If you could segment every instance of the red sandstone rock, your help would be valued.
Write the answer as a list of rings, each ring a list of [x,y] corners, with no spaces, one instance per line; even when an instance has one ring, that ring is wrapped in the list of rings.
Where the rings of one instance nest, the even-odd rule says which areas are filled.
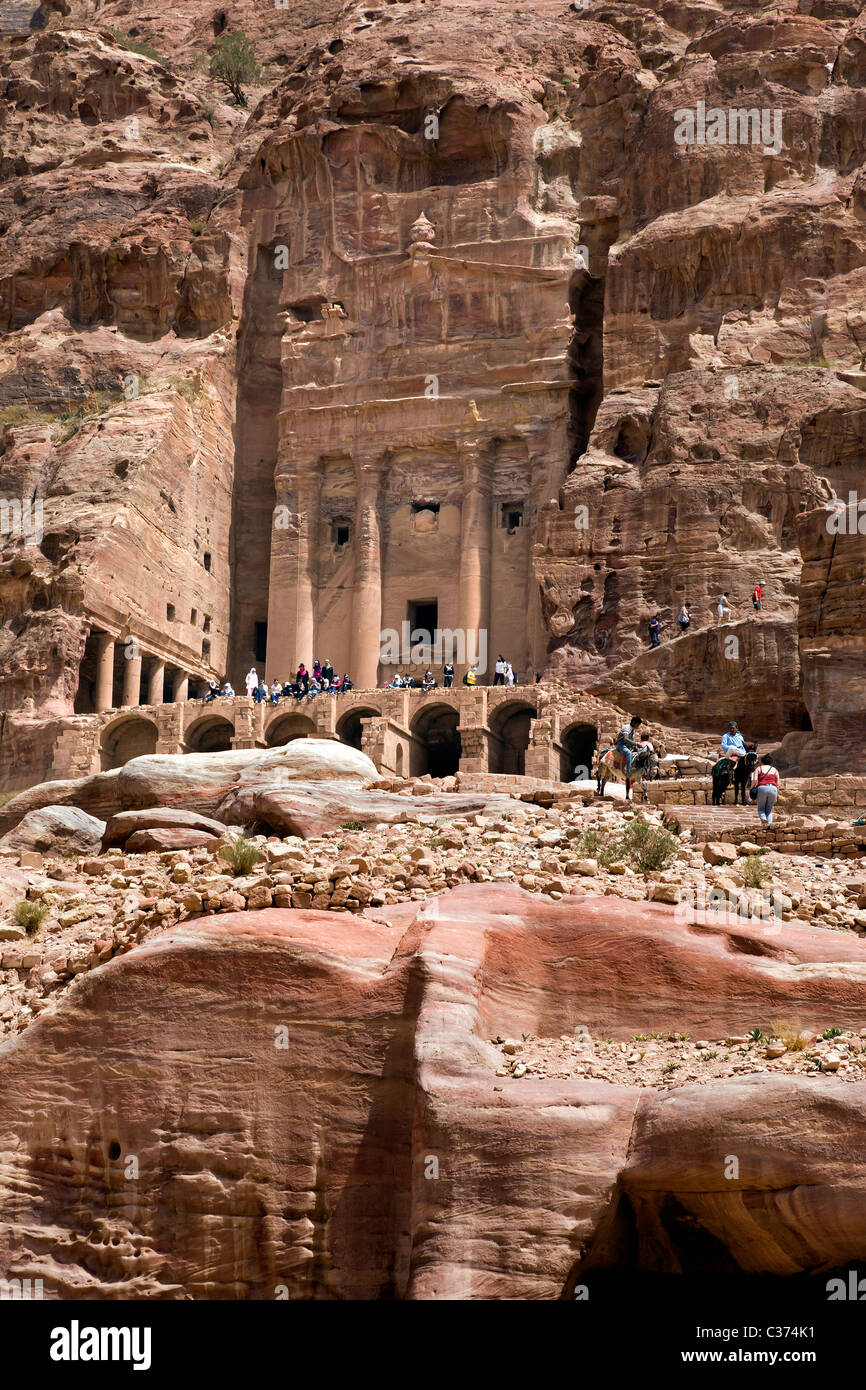
[[[151,809],[122,812],[112,816],[105,829],[102,841],[102,849],[124,845],[132,834],[138,831],[161,829],[184,829],[203,833],[209,836],[222,837],[225,833],[225,826],[220,822],[194,812],[176,808],[156,807]]]
[[[14,828],[0,839],[0,848],[20,850],[35,850],[53,853],[83,855],[98,849],[105,829],[105,822],[73,806],[50,806],[28,812]]]
[[[126,839],[125,848],[128,853],[137,853],[158,850],[176,850],[207,846],[216,847],[222,837],[200,829],[188,829],[180,827],[168,827],[135,831]]]
[[[273,909],[207,918],[173,930],[87,974],[0,1059],[0,1150],[5,1154],[0,1273],[41,1276],[49,1297],[192,1297],[271,1299],[281,1283],[292,1297],[557,1297],[572,1283],[582,1253],[603,1264],[617,1200],[631,1202],[638,1218],[640,1263],[674,1269],[684,1258],[670,1214],[676,1202],[743,1268],[811,1269],[860,1257],[866,1234],[852,1204],[862,1201],[863,1084],[761,1077],[688,1087],[664,1097],[607,1083],[495,1078],[500,1052],[486,1041],[497,1032],[555,1034],[583,1023],[621,1038],[640,1031],[676,1029],[718,1036],[794,1008],[804,1027],[866,1024],[864,946],[846,936],[786,926],[773,938],[749,928],[706,930],[677,923],[670,909],[593,899],[554,905],[510,887],[483,885],[388,909],[386,921]],[[790,1236],[801,1224],[780,1189],[807,1183],[802,1242]],[[741,1155],[742,1185],[723,1186],[722,1148]],[[60,1263],[44,1233],[60,1221],[69,1234]],[[124,1163],[134,1153],[139,1165],[132,1218]],[[76,1178],[78,1218],[69,1208],[69,1175]],[[432,1155],[439,1162],[438,1179],[424,1177]],[[757,1241],[752,1212],[762,1212]]]

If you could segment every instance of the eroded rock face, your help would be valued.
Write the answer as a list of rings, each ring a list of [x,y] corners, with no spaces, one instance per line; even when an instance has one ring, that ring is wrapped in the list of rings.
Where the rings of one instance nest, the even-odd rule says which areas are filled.
[[[613,1266],[626,1258],[617,1244],[618,1203],[628,1200],[638,1217],[640,1267],[688,1270],[697,1245],[679,1241],[678,1214],[691,1211],[702,1236],[736,1268],[795,1272],[861,1259],[866,1248],[860,1156],[866,1088],[862,1082],[763,1076],[684,1087],[667,1096],[602,1082],[496,1077],[500,1052],[487,1041],[496,1032],[554,1034],[580,1023],[622,1038],[640,1029],[700,1029],[715,1037],[793,1008],[806,1027],[865,1025],[863,945],[847,937],[790,927],[766,934],[759,926],[708,931],[677,922],[670,908],[593,899],[553,905],[510,887],[484,885],[454,890],[424,905],[402,904],[365,920],[312,912],[268,910],[188,923],[91,972],[0,1056],[0,1148],[5,1154],[0,1273],[44,1278],[47,1297],[228,1298],[272,1299],[279,1284],[294,1298],[551,1298],[567,1292],[588,1253],[590,1266]],[[740,1184],[725,1178],[723,1161],[733,1131],[745,1171]],[[793,1213],[780,1188],[808,1192],[803,1219]],[[44,1234],[60,1223],[67,1234],[61,1263]],[[87,1218],[71,1215],[66,1191],[73,1177]],[[136,1156],[135,1207],[125,1170]],[[424,1176],[431,1155],[440,1157],[437,1181]],[[484,1230],[478,1227],[478,1191],[484,1192]]]
[[[862,517],[857,490],[842,493],[837,506],[826,505],[798,517],[798,536],[804,560],[799,593],[799,623],[805,698],[812,715],[814,736],[805,743],[798,757],[805,773],[827,771],[843,765],[853,772],[866,768],[866,700],[864,696],[864,589],[866,585],[866,537],[861,533]]]
[[[864,349],[863,20],[853,0],[802,15],[792,0],[765,16],[714,3],[653,13],[627,5],[533,0],[505,27],[497,7],[414,4],[363,15],[306,3],[267,17],[243,0],[225,21],[248,31],[270,71],[244,113],[194,65],[220,26],[191,5],[136,18],[136,39],[150,42],[163,61],[129,51],[74,0],[44,16],[46,30],[5,39],[2,220],[7,257],[0,289],[0,444],[5,495],[44,503],[42,528],[3,545],[0,692],[6,751],[47,767],[53,731],[36,720],[100,708],[101,634],[117,641],[112,700],[131,705],[230,665],[236,686],[252,658],[257,624],[269,623],[269,677],[285,678],[297,646],[325,641],[339,665],[372,666],[370,634],[406,615],[402,581],[419,594],[437,589],[441,621],[487,620],[491,650],[509,648],[521,669],[543,666],[689,727],[713,725],[733,701],[755,735],[779,737],[807,721],[797,639],[799,556],[794,517],[860,476]],[[683,112],[731,112],[722,138],[678,138]],[[688,637],[672,641],[674,616],[688,598],[698,619]],[[711,606],[729,589],[734,622],[716,635]],[[666,624],[662,649],[647,651],[646,622],[658,610]],[[762,622],[751,624],[748,597],[755,580],[765,583]],[[99,23],[129,26],[128,6],[106,3]],[[497,516],[486,541],[474,510],[478,496]],[[128,639],[138,641],[143,665],[129,673]],[[276,504],[291,515],[284,535],[272,527]],[[768,130],[752,131],[750,110],[767,113]],[[459,582],[457,559],[474,552]]]

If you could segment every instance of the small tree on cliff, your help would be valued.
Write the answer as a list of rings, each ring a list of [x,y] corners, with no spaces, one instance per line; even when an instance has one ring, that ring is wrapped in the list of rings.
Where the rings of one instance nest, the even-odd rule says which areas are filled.
[[[216,52],[210,62],[210,75],[227,87],[240,107],[247,107],[244,85],[254,83],[262,76],[250,39],[242,32],[223,35],[219,40]]]

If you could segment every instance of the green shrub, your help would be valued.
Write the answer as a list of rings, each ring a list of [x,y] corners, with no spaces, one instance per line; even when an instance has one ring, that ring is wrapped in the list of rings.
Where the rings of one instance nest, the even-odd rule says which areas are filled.
[[[228,89],[239,106],[246,107],[247,103],[244,86],[255,83],[262,76],[250,39],[242,32],[222,35],[217,44],[217,50],[210,62],[210,75]]]
[[[202,388],[200,384],[186,377],[174,375],[167,378],[167,386],[178,394],[189,404],[193,404],[202,394]]]
[[[24,424],[50,422],[54,418],[50,412],[29,404],[21,403],[14,403],[0,409],[0,427],[5,426],[13,427]]]
[[[751,888],[761,888],[772,878],[773,874],[772,866],[759,856],[750,856],[739,861],[737,866],[742,874],[745,885]]]
[[[260,849],[243,833],[238,833],[227,837],[221,844],[218,852],[220,857],[226,864],[234,876],[241,876],[250,872],[253,867],[261,860],[262,856]]]
[[[23,900],[16,905],[13,916],[16,924],[24,928],[29,935],[36,931],[48,913],[48,908],[45,903],[37,901]]]
[[[350,820],[340,824],[340,828],[348,830],[360,830],[364,829],[364,823],[357,820]]]
[[[111,29],[112,36],[118,44],[128,51],[144,56],[159,62],[163,61],[155,50],[149,46],[138,42],[123,30]]]
[[[594,858],[603,867],[608,867],[611,863],[621,860],[623,856],[623,850],[621,841],[607,831],[602,831],[594,827],[589,827],[583,831],[575,846],[579,854],[584,857]]]
[[[654,825],[646,821],[637,819],[627,824],[622,839],[622,845],[628,860],[632,867],[643,873],[653,872],[665,868],[676,855],[679,845],[678,839],[671,833],[662,827]]]

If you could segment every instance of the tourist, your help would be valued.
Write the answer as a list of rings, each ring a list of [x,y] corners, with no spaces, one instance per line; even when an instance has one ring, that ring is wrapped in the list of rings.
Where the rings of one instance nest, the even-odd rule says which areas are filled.
[[[494,674],[494,686],[505,684],[505,679],[506,661],[500,652],[495,663]]]
[[[321,692],[323,687],[320,679],[314,675],[309,683],[307,691],[307,698],[311,701]]]
[[[386,685],[385,689],[399,689],[403,687],[403,679],[398,671],[392,678],[390,682]]]
[[[322,667],[320,662],[317,657],[314,661],[311,674],[313,679],[317,681],[321,680]]]
[[[282,685],[280,681],[274,679],[271,686],[270,700],[273,705],[278,704],[282,690]]]
[[[463,685],[474,687],[477,683],[477,670],[476,665],[472,664],[463,677]]]
[[[310,676],[303,662],[299,666],[296,676],[296,683],[305,693],[309,683]]]
[[[516,677],[512,665],[510,662],[506,662],[505,679],[505,686],[514,686],[516,682]]]
[[[253,692],[253,699],[259,704],[267,700],[268,694],[268,689],[263,679],[259,681],[259,682],[256,688]]]
[[[208,691],[203,700],[203,703],[208,703],[216,700],[219,694],[219,689],[218,682],[213,678],[208,681]]]
[[[252,697],[259,683],[259,678],[255,668],[251,668],[245,679],[246,693],[248,697]]]
[[[773,821],[773,809],[778,796],[779,788],[779,775],[772,763],[769,755],[765,754],[761,758],[752,775],[752,787],[757,789],[757,810],[762,824],[771,825]]]
[[[332,680],[334,675],[334,671],[329,659],[326,659],[321,669],[321,674],[320,678],[323,685],[323,689],[328,689]]]
[[[729,721],[727,732],[721,737],[720,748],[721,756],[729,756],[733,753],[738,757],[745,757],[747,751],[743,736],[739,731],[736,721]]]
[[[446,663],[443,668],[443,686],[450,689],[453,685],[454,675],[454,667],[452,663]]]
[[[639,741],[638,726],[643,722],[641,716],[633,715],[630,720],[622,726],[617,737],[615,748],[625,757],[626,767],[626,773],[630,775],[633,757]]]
[[[657,612],[649,623],[649,631],[651,648],[657,648],[660,644],[660,637],[661,625],[660,616]]]
[[[235,694],[234,690],[227,678],[224,682],[220,691],[220,696],[223,698],[234,698]]]
[[[756,614],[761,611],[762,603],[762,584],[759,580],[755,586],[751,596],[753,609]]]
[[[341,689],[344,691],[351,691],[354,687],[353,681],[348,673],[344,673],[341,684]]]
[[[728,603],[729,592],[725,591],[722,595],[719,600],[717,607],[717,625],[721,625],[724,621],[726,617],[730,616],[732,611]]]
[[[425,690],[429,690],[437,686],[437,682],[434,677],[432,671],[428,668],[425,672],[422,683],[422,688]]]
[[[689,609],[691,605],[686,601],[681,607],[677,619],[681,634],[685,634],[690,626],[691,620]]]
[[[341,684],[341,679],[337,674],[332,674],[328,689],[328,693],[335,695],[340,692],[342,683]]]

